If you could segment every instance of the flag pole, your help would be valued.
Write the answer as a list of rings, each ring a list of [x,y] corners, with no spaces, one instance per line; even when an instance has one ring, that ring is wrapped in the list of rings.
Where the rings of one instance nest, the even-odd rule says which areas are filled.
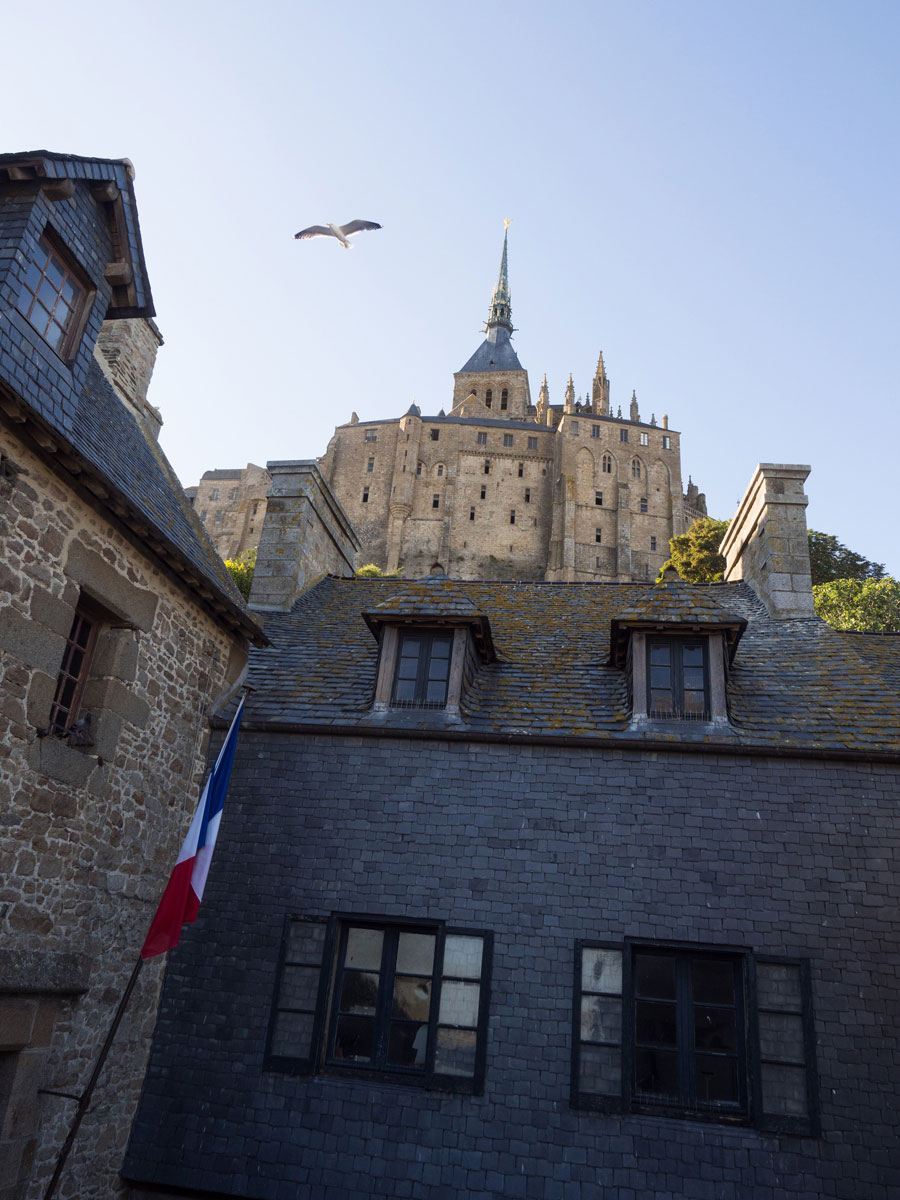
[[[76,1112],[71,1127],[58,1155],[53,1175],[44,1194],[44,1200],[50,1200],[55,1192],[79,1128],[87,1111],[100,1075],[111,1048],[113,1041],[142,968],[144,960],[139,955],[120,1001],[111,1025],[85,1089],[78,1101]]]
[[[191,887],[195,888],[194,901],[189,911],[182,897],[180,911],[176,911],[177,928],[163,931],[163,936],[150,945],[164,903],[179,867],[183,861],[190,867],[190,862],[180,856],[144,944],[127,984],[85,1090],[79,1098],[74,1120],[58,1155],[53,1173],[42,1200],[52,1200],[79,1128],[87,1111],[95,1088],[146,957],[155,957],[177,945],[183,923],[193,923],[202,894],[209,866],[209,855],[205,860],[201,874],[197,877],[194,870],[185,875],[184,882],[189,893]],[[211,832],[211,841],[206,844],[211,855],[230,774],[244,701],[249,688],[245,687],[244,693],[215,763],[208,777],[182,855],[196,828]],[[209,794],[211,787],[216,792],[215,825],[205,819],[209,817]],[[196,840],[192,848],[192,858],[196,858],[197,847]]]

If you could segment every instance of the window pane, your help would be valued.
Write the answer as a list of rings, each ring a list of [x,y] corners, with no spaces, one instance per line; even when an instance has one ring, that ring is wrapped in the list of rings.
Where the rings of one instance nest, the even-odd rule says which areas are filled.
[[[41,278],[41,272],[39,266],[30,260],[26,267],[25,278],[25,284],[32,294],[36,292]]]
[[[411,701],[415,699],[415,680],[406,680],[398,679],[395,684],[394,695],[394,699],[400,701]]]
[[[663,1045],[676,1045],[677,1036],[676,1009],[674,1004],[656,1003],[644,1001],[638,1001],[635,1006],[635,1035],[637,1043]]]
[[[46,278],[42,283],[37,294],[40,301],[51,313],[57,300],[57,290]]]
[[[682,649],[682,663],[685,668],[692,667],[703,667],[703,646],[684,646]]]
[[[673,703],[671,691],[651,691],[650,698],[650,708],[652,712],[663,713],[671,713],[673,710]]]
[[[584,948],[582,960],[582,988],[586,991],[614,994],[620,994],[622,989],[622,951],[605,949]]]
[[[76,289],[72,281],[68,278],[63,284],[60,290],[61,297],[69,307],[74,307],[74,303],[76,296]]]
[[[800,971],[796,965],[758,962],[756,971],[757,997],[759,1008],[789,1009],[796,1012],[801,1010]]]
[[[763,1063],[761,1067],[763,1110],[768,1113],[805,1117],[807,1113],[806,1073],[804,1068]]]
[[[365,969],[380,969],[382,952],[383,936],[383,930],[356,927],[352,927],[348,930],[346,950],[345,965]]]
[[[319,967],[295,967],[285,967],[282,979],[278,1002],[278,1007],[311,1010],[315,1009],[319,979]]]
[[[661,666],[651,665],[650,672],[650,679],[651,687],[665,689],[671,688],[671,669],[667,666]]]
[[[709,1008],[695,1005],[694,1014],[695,1048],[699,1049],[729,1051],[735,1051],[737,1047],[736,1020],[734,1008]]]
[[[433,681],[444,682],[447,678],[449,667],[449,662],[447,658],[435,658],[433,654],[429,664],[428,680]]]
[[[684,696],[684,713],[692,715],[701,715],[706,711],[705,696],[703,692],[689,691],[685,691]]]
[[[695,1060],[697,1100],[701,1104],[737,1103],[739,1099],[736,1059],[729,1056],[697,1055]]]
[[[341,989],[340,1008],[341,1012],[374,1015],[377,1000],[379,981],[379,974],[354,971],[347,971],[344,975]]]
[[[480,979],[482,964],[483,942],[481,938],[456,935],[447,935],[445,939],[443,971],[444,976],[461,976],[465,978]]]
[[[396,976],[394,982],[392,1012],[392,1016],[419,1021],[428,1021],[430,1008],[431,978]]]
[[[620,1043],[622,1026],[620,997],[593,996],[582,996],[581,1013],[581,1039],[585,1041]]]
[[[677,1077],[677,1057],[675,1052],[644,1049],[637,1049],[635,1055],[635,1087],[637,1095],[642,1098],[657,1099],[670,1099],[678,1095]]]
[[[759,1012],[759,1025],[760,1051],[763,1057],[777,1059],[783,1062],[803,1064],[805,1059],[802,1018],[798,1015],[763,1012]]]
[[[370,1061],[373,1053],[373,1042],[374,1022],[372,1018],[355,1016],[345,1016],[338,1019],[334,1054],[336,1058],[355,1061]]]
[[[418,667],[418,658],[404,654],[400,659],[398,664],[397,675],[398,679],[405,680],[415,680]]]
[[[428,1025],[409,1022],[392,1022],[389,1032],[388,1061],[392,1064],[424,1069],[426,1062]]]
[[[440,680],[427,682],[425,700],[431,703],[444,704],[446,697],[446,680]]]
[[[704,687],[704,673],[702,667],[685,667],[683,674],[684,689],[702,692]]]
[[[46,330],[42,331],[46,341],[55,351],[59,351],[64,338],[64,331],[55,321],[51,321]]]
[[[448,638],[436,638],[432,640],[431,656],[432,660],[449,658],[452,639]]]
[[[580,1051],[579,1074],[579,1087],[581,1091],[607,1095],[619,1095],[621,1088],[621,1051],[617,1048],[590,1046],[582,1046]]]
[[[459,1030],[438,1028],[435,1062],[435,1071],[444,1074],[470,1077],[475,1075],[476,1034],[474,1030]]]
[[[59,261],[51,256],[46,267],[45,274],[57,291],[64,277],[64,271]]]
[[[300,962],[307,961],[320,961],[325,937],[326,927],[324,923],[293,921],[289,930],[287,952],[288,961]]]
[[[638,995],[671,999],[675,998],[675,959],[669,956],[636,954],[635,959],[635,991]]]
[[[439,1019],[441,1024],[447,1024],[474,1027],[477,1023],[480,988],[478,984],[445,981],[442,986]]]
[[[665,644],[653,643],[651,642],[649,647],[650,663],[653,665],[668,665],[671,661],[671,647]]]
[[[314,1018],[312,1013],[287,1013],[281,1012],[277,1015],[270,1052],[275,1055],[306,1058],[310,1053],[312,1031]]]
[[[433,970],[435,939],[434,934],[425,934],[403,932],[399,933],[396,967],[398,973],[431,975]]]
[[[734,1004],[734,967],[733,962],[696,959],[691,962],[693,997],[695,1002]]]

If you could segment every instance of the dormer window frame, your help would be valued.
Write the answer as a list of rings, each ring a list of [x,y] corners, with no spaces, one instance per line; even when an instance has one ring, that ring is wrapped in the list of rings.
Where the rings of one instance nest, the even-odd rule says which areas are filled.
[[[16,310],[57,358],[69,366],[78,355],[96,295],[96,288],[87,273],[52,226],[47,224],[41,233],[34,254],[28,259],[15,305]],[[57,330],[59,335],[54,337],[51,330]]]
[[[659,722],[667,727],[681,725],[725,725],[729,723],[727,708],[727,660],[724,631],[661,624],[648,628],[631,629],[629,656],[631,674],[632,722],[637,725]],[[707,712],[701,718],[676,712],[671,716],[661,716],[650,708],[650,645],[659,644],[667,642],[683,645],[703,644]]]
[[[453,624],[449,625],[404,622],[386,624],[382,631],[373,707],[375,711],[397,710],[402,709],[441,711],[455,715],[459,714],[465,659],[470,633],[466,626]],[[444,704],[396,702],[394,698],[402,639],[417,634],[432,637],[453,632]]]

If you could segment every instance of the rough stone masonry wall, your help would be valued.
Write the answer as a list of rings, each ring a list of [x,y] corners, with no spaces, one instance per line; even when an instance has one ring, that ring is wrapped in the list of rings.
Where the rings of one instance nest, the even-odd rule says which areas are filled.
[[[83,1089],[193,812],[205,751],[202,718],[237,664],[230,638],[160,570],[11,436],[0,430],[0,453],[18,469],[12,478],[0,479],[3,522],[0,531],[0,1052],[0,1067],[12,1094],[0,1098],[0,1198],[23,1195],[17,1184],[36,1163],[28,1200],[40,1197],[75,1108],[73,1100],[38,1094],[38,1087],[78,1094]],[[80,1200],[118,1195],[117,1175],[152,1030],[163,961],[158,959],[145,966],[58,1194]],[[36,732],[46,726],[66,639],[81,586],[125,619],[100,637],[84,707],[94,715],[96,746],[78,749]]]
[[[891,858],[897,849],[897,765],[712,755],[260,733],[244,730],[204,907],[170,963],[151,1064],[125,1170],[131,1178],[252,1198],[410,1197],[416,1200],[609,1200],[893,1200],[900,1192],[900,1112],[896,1103],[900,1040],[896,1019],[899,880]],[[578,938],[619,941],[627,936],[752,947],[755,952],[810,958],[822,1137],[782,1136],[717,1123],[573,1110],[569,1103],[575,942]],[[321,917],[335,912],[438,920],[495,934],[484,1095],[462,1096],[333,1076],[296,1077],[262,1068],[284,920],[289,913]]]

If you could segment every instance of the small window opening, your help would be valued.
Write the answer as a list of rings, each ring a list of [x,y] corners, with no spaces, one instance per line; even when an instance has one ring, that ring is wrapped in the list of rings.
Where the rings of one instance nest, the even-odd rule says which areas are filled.
[[[595,506],[603,506],[603,491],[595,491]]]
[[[368,503],[369,497],[369,487],[364,487],[362,495],[362,503]]]
[[[501,393],[500,408],[502,410],[507,410],[508,406],[508,389],[504,388]]]

